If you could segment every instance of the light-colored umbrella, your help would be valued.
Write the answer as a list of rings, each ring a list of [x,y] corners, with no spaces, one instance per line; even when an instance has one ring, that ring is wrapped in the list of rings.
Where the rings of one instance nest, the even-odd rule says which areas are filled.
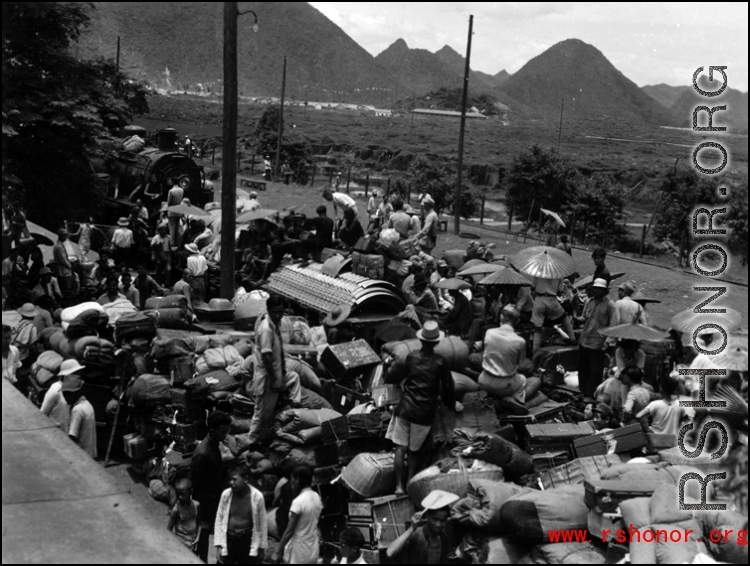
[[[439,281],[435,286],[436,288],[450,290],[463,290],[472,288],[470,284],[460,279],[454,278]]]
[[[527,280],[524,276],[512,269],[508,268],[503,268],[491,274],[478,282],[479,285],[508,285],[531,286],[531,282]]]
[[[748,336],[730,336],[728,342],[727,346],[723,352],[715,357],[713,361],[718,367],[732,371],[748,371]]]
[[[278,211],[270,209],[259,209],[245,213],[244,213],[237,218],[236,222],[242,224],[249,223],[253,221],[270,218],[278,214]]]
[[[180,214],[184,216],[210,216],[210,213],[198,207],[192,205],[182,204],[167,207],[167,211],[173,213]]]
[[[26,224],[30,234],[34,238],[38,244],[52,246],[57,242],[58,238],[57,234],[39,225],[27,220]]]
[[[566,226],[561,217],[556,213],[550,210],[544,208],[540,208],[541,212],[555,220],[561,227],[565,228]]]
[[[671,327],[675,330],[686,333],[692,333],[699,327],[706,324],[716,324],[720,326],[727,332],[734,330],[738,327],[741,322],[742,318],[741,314],[735,310],[730,308],[726,308],[726,313],[695,313],[692,309],[683,311],[674,316],[671,321]],[[720,308],[712,304],[705,308]]]
[[[462,277],[466,276],[477,275],[485,275],[497,272],[505,268],[501,265],[495,264],[491,264],[484,262],[482,264],[471,266],[468,268],[463,268],[456,274]]]
[[[606,336],[624,340],[649,341],[657,341],[669,336],[668,332],[662,331],[652,327],[637,323],[635,324],[624,324],[598,330],[600,334]]]
[[[530,276],[545,279],[562,279],[576,272],[576,268],[574,260],[566,253],[558,249],[546,246],[533,246],[520,251],[520,252],[509,257],[508,262],[520,272]]]

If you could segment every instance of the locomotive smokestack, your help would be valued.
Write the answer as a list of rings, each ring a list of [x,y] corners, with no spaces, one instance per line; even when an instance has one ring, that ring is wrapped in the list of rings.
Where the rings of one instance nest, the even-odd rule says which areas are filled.
[[[159,150],[171,152],[175,150],[177,138],[177,131],[174,129],[169,127],[158,131],[156,135],[158,147]]]

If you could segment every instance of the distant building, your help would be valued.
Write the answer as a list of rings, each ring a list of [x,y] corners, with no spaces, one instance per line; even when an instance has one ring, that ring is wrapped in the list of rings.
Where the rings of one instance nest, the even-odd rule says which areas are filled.
[[[415,109],[411,112],[418,115],[430,115],[448,117],[461,117],[461,112],[430,108],[428,109]],[[476,112],[466,112],[466,118],[483,119],[487,119],[486,115]]]
[[[392,110],[388,109],[376,109],[378,108],[374,109],[375,115],[377,117],[392,117]]]

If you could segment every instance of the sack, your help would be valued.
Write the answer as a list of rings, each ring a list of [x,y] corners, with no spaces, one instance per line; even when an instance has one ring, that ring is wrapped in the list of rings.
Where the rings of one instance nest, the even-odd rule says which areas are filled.
[[[95,336],[99,323],[99,317],[100,311],[93,309],[87,310],[78,315],[74,320],[69,323],[66,333],[69,338],[78,338],[88,336]]]
[[[82,313],[89,310],[96,310],[102,314],[105,310],[96,302],[86,302],[64,309],[61,313],[61,318],[63,330],[66,330],[70,322],[74,320]]]
[[[252,420],[252,416],[242,413],[231,413],[230,416],[232,422],[231,423],[229,433],[230,435],[245,434],[249,433]]]
[[[189,328],[191,323],[191,318],[188,313],[188,311],[178,308],[160,308],[155,311],[149,311],[154,314],[157,327],[161,328],[177,330],[185,330]]]
[[[469,480],[469,496],[458,501],[451,511],[451,517],[460,524],[468,529],[482,529],[496,532],[500,530],[502,524],[500,516],[500,511],[504,503],[513,496],[529,492],[529,488],[523,487],[510,483],[481,480]]]
[[[171,295],[161,298],[158,304],[157,310],[166,309],[172,309],[174,308],[182,310],[187,313],[190,309],[188,299],[183,295]]]
[[[292,449],[289,453],[286,458],[294,462],[295,466],[302,465],[306,465],[315,468],[316,466],[315,451],[315,447],[308,447],[300,446]]]
[[[292,433],[288,433],[276,430],[276,436],[283,441],[286,441],[294,445],[312,445],[320,443],[323,435],[321,426],[318,426]]]
[[[327,400],[317,393],[306,388],[302,387],[301,405],[303,409],[308,409],[313,410],[324,409],[333,410],[333,406]]]
[[[512,497],[503,504],[500,512],[502,529],[508,536],[530,545],[550,542],[549,530],[588,529],[588,509],[584,502],[584,489],[581,485],[562,487],[545,491],[533,491]]]
[[[115,337],[118,342],[136,338],[142,338],[151,339],[156,336],[156,323],[153,317],[143,312],[136,312],[138,313],[127,314],[120,317],[115,325]]]
[[[161,405],[166,405],[170,403],[170,386],[169,382],[164,376],[149,374],[145,374],[137,378],[130,389],[129,396],[130,402],[132,406],[139,409],[152,408]]]
[[[459,428],[454,430],[454,442],[456,446],[451,450],[451,454],[471,458],[476,458],[503,467],[509,463],[513,453],[511,443],[498,436],[489,433],[466,428]]]
[[[185,384],[185,387],[188,391],[193,399],[204,399],[213,393],[222,392],[232,392],[237,390],[242,386],[237,380],[224,370],[215,370],[203,375],[192,379]]]
[[[113,366],[115,362],[114,356],[115,354],[115,347],[111,342],[92,336],[79,339],[75,345],[75,355],[81,364],[86,365]]]
[[[149,495],[155,500],[170,506],[170,508],[174,505],[177,499],[175,489],[168,484],[166,484],[160,479],[152,479],[149,484]]]
[[[562,542],[535,546],[530,553],[533,563],[550,564],[603,564],[607,563],[604,551],[599,549],[589,542]]]
[[[308,346],[312,340],[312,336],[310,328],[305,319],[300,317],[296,317],[284,316],[281,321],[279,328],[282,338],[284,344]]]
[[[287,371],[291,371],[295,372],[299,375],[301,386],[317,393],[322,393],[322,386],[319,378],[310,365],[303,361],[293,358],[286,358],[286,365]],[[303,403],[303,408],[326,408],[324,407],[306,407]]]
[[[151,357],[156,360],[160,360],[189,355],[193,353],[195,349],[195,340],[192,335],[185,333],[174,333],[157,331],[157,335],[152,344],[151,351]]]
[[[440,341],[434,351],[441,355],[446,359],[450,370],[460,372],[469,366],[469,348],[466,342],[455,336],[447,336]],[[397,360],[405,360],[409,353],[421,350],[421,343],[417,338],[412,340],[389,342],[382,346],[382,353],[389,355]]]
[[[297,409],[291,409],[282,412],[277,415],[274,420],[274,428],[281,432],[292,434],[308,429],[319,426],[324,422],[341,417],[341,414],[335,411],[326,409],[319,410]]]
[[[44,369],[55,375],[59,372],[63,359],[59,354],[53,351],[45,351],[41,353],[32,367],[32,371],[34,367],[40,369]]]

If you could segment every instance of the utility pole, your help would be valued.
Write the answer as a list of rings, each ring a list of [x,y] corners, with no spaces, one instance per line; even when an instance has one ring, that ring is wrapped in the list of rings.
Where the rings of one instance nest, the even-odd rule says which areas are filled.
[[[288,57],[284,56],[283,64],[282,87],[281,91],[280,108],[276,156],[275,171],[275,177],[278,177],[279,173],[281,154],[282,137],[284,128],[283,123],[284,109],[285,87],[286,80],[287,58]]]
[[[237,2],[224,2],[224,37],[223,60],[224,69],[223,102],[222,207],[221,258],[221,297],[230,300],[234,297],[236,208],[237,121],[238,113],[237,45],[237,31],[238,9]]]
[[[559,128],[558,141],[558,146],[557,150],[559,155],[560,150],[561,138],[561,133],[563,118],[564,103],[564,99],[563,97],[561,104],[561,112]]]
[[[410,128],[410,134],[413,133],[414,116],[415,112],[414,112],[416,105],[416,93],[415,91],[413,92],[412,103],[411,121]]]
[[[121,44],[121,37],[117,35],[116,54],[116,65],[115,88],[115,92],[119,92],[120,81],[119,76],[120,66]]]
[[[470,67],[471,48],[473,29],[473,15],[470,15],[467,45],[467,51],[465,63],[465,70],[463,86],[462,105],[460,128],[458,160],[457,185],[455,190],[454,209],[454,232],[457,236],[460,231],[460,219],[462,188],[462,174],[466,117]]]

